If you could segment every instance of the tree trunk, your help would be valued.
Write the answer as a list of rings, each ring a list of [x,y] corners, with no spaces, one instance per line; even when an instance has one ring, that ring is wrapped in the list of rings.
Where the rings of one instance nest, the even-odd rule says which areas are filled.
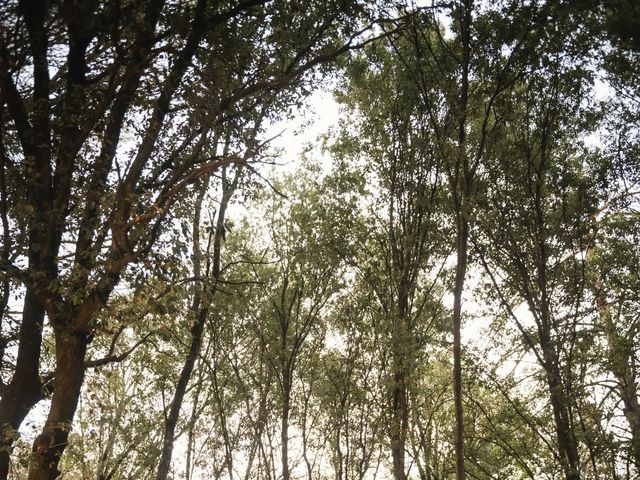
[[[188,352],[182,367],[168,414],[165,419],[162,450],[156,474],[156,480],[166,480],[170,469],[175,438],[175,431],[186,392],[202,343],[204,324],[208,315],[210,299],[206,293],[207,285],[195,293],[192,304],[193,325],[190,329],[191,340]],[[208,179],[200,186],[194,214],[193,233],[193,240],[194,276],[200,276],[200,262],[201,258],[200,245],[200,218],[203,199],[209,184]]]
[[[393,385],[391,395],[392,406],[391,433],[390,438],[394,480],[406,480],[405,463],[405,450],[408,422],[407,383],[407,375],[408,333],[406,329],[406,322],[405,318],[400,318],[394,326],[393,353]],[[400,309],[404,305],[401,300]]]
[[[461,308],[468,255],[468,223],[463,212],[460,216],[457,238],[457,258],[454,291],[453,322],[453,376],[455,420],[455,435],[456,479],[461,480],[465,479],[464,458],[464,425],[462,395],[461,322],[462,312]]]
[[[228,423],[223,397],[222,389],[220,386],[218,379],[218,358],[213,358],[213,390],[215,401],[217,405],[220,422],[221,431],[224,442],[225,456],[225,463],[229,477],[229,480],[233,480],[233,447],[227,423]]]
[[[283,480],[290,480],[290,476],[288,456],[288,443],[289,439],[288,432],[289,426],[290,404],[291,385],[288,365],[285,365],[282,372],[283,380],[283,401],[281,423],[281,462],[282,476]]]
[[[567,409],[567,400],[564,394],[562,386],[557,369],[552,367],[546,374],[547,381],[556,429],[560,456],[566,480],[579,480],[580,476],[578,468],[578,464],[579,458],[576,444],[573,437],[572,430]]]
[[[203,339],[204,324],[208,316],[212,298],[216,290],[215,282],[219,279],[220,273],[221,251],[221,245],[225,230],[224,226],[227,206],[240,178],[241,168],[236,173],[232,183],[228,183],[226,179],[226,168],[223,168],[223,191],[217,218],[213,250],[212,268],[210,273],[213,285],[205,286],[202,291],[195,294],[192,308],[195,316],[193,325],[191,329],[191,344],[181,372],[169,413],[166,419],[163,437],[163,446],[156,476],[156,480],[166,480],[170,469],[175,438],[175,431],[181,408],[192,373],[202,345]],[[201,274],[200,229],[200,218],[203,200],[208,188],[209,182],[206,178],[200,188],[194,215],[193,235],[194,255],[194,276],[198,278]],[[223,152],[226,156],[228,149],[229,141],[228,138]],[[231,464],[229,468],[231,472]]]
[[[393,474],[394,480],[406,480],[405,467],[405,440],[406,436],[404,433],[404,414],[407,408],[402,404],[406,404],[402,397],[404,397],[404,389],[400,387],[394,387],[393,397],[394,405],[393,417],[392,422],[391,450],[393,463]],[[395,381],[403,381],[398,374]]]
[[[459,152],[452,181],[452,187],[456,211],[457,241],[456,252],[457,256],[454,291],[454,299],[452,324],[453,334],[453,372],[454,406],[456,423],[455,434],[456,480],[464,480],[465,476],[464,455],[464,425],[462,395],[461,320],[462,312],[461,308],[468,257],[469,215],[471,211],[471,196],[473,187],[474,173],[471,169],[467,153],[467,138],[466,134],[469,93],[470,60],[471,52],[471,31],[473,0],[464,0],[464,15],[461,24],[462,50],[463,48],[458,133],[458,146]]]
[[[66,327],[55,327],[56,361],[56,375],[54,381],[54,390],[50,410],[43,431],[34,441],[29,471],[28,480],[53,480],[59,475],[58,464],[66,446],[81,390],[85,371],[84,363],[89,337],[86,332]]]
[[[578,450],[573,433],[568,410],[568,400],[565,395],[558,363],[558,359],[548,333],[540,329],[540,344],[544,357],[544,367],[547,385],[549,392],[558,442],[560,458],[566,480],[580,480]],[[549,316],[543,313],[543,324],[549,325]]]
[[[638,400],[638,387],[637,382],[629,364],[626,358],[620,374],[616,377],[620,391],[620,396],[623,402],[625,416],[629,424],[631,433],[631,450],[633,458],[633,462],[636,468],[636,474],[640,475],[640,404]]]
[[[251,472],[256,456],[258,456],[258,472],[260,469],[260,459],[259,450],[262,443],[261,438],[267,421],[268,411],[267,403],[269,391],[268,387],[271,383],[271,370],[267,370],[267,375],[262,385],[262,391],[261,391],[257,417],[255,422],[252,422],[254,426],[253,428],[254,436],[251,442],[244,480],[250,480],[251,476]],[[245,399],[247,407],[247,412],[251,411],[249,404],[248,399]],[[262,373],[262,368],[260,368],[260,373]]]
[[[9,468],[11,447],[17,435],[17,431],[26,416],[38,401],[42,400],[41,385],[39,374],[39,366],[42,331],[42,325],[44,321],[44,310],[35,296],[34,292],[29,288],[26,293],[19,335],[20,340],[14,375],[3,393],[0,402],[0,480],[6,480]]]
[[[169,413],[165,420],[165,425],[163,439],[163,446],[160,460],[156,476],[156,480],[166,480],[171,465],[172,455],[175,437],[175,430],[180,413],[181,408],[188,384],[192,372],[201,346],[203,329],[208,310],[200,310],[197,318],[191,331],[191,344],[177,384],[176,389]]]

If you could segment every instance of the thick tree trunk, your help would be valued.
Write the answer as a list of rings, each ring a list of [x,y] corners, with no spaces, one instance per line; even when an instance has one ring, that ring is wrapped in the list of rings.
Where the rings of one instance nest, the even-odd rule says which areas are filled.
[[[49,414],[42,432],[34,441],[28,479],[33,480],[54,480],[60,473],[57,467],[61,456],[65,449],[79,398],[85,371],[84,363],[89,337],[85,332],[63,327],[57,327],[55,332],[56,352],[56,375],[54,381],[54,390]]]
[[[41,382],[39,376],[39,366],[42,331],[42,326],[44,319],[44,310],[31,289],[27,289],[24,304],[19,336],[20,340],[14,375],[3,393],[0,402],[0,480],[6,480],[9,468],[11,447],[16,437],[18,429],[26,416],[38,401],[42,399]]]

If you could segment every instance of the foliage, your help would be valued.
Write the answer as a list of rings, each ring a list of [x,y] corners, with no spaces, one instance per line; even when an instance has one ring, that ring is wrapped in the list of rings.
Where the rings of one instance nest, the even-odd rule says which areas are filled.
[[[0,42],[0,478],[121,480],[154,478],[399,480],[636,478],[640,471],[640,315],[639,144],[637,7],[632,1],[446,2],[266,1],[198,2],[6,2],[0,8],[2,27]],[[331,76],[341,119],[288,172],[264,166],[279,157],[264,138],[272,125],[306,109],[305,98]]]

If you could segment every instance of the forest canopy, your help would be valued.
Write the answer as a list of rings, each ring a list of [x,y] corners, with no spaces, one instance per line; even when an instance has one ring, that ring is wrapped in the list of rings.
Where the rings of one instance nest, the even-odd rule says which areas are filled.
[[[633,0],[529,0],[404,2],[344,0],[63,0],[8,0],[0,6],[0,480],[248,479],[287,480],[637,479],[640,475],[640,37],[640,6]],[[275,126],[310,122],[310,99],[333,98],[340,112],[293,162],[275,145]]]

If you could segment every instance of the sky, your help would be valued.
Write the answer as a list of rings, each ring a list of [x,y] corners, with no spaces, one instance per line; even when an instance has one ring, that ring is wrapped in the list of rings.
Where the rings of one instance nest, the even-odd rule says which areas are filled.
[[[338,125],[340,107],[329,88],[319,89],[312,93],[300,110],[296,112],[294,118],[275,123],[268,127],[264,138],[269,138],[281,134],[271,142],[272,148],[282,150],[279,160],[282,164],[278,167],[276,172],[280,174],[300,166],[300,159],[307,145],[315,143],[318,137],[326,133],[333,127]]]

